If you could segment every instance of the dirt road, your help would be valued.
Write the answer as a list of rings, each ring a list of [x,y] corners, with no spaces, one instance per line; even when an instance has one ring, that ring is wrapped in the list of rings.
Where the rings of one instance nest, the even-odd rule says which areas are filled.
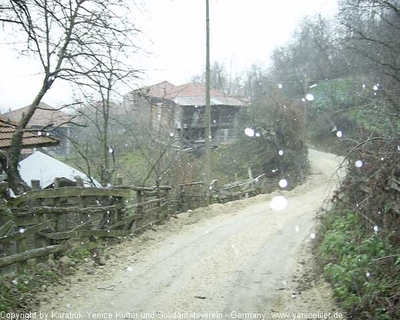
[[[291,191],[281,191],[223,205],[215,205],[179,215],[178,219],[174,219],[110,250],[107,265],[101,268],[93,275],[87,275],[83,266],[68,286],[50,289],[42,305],[41,312],[81,312],[89,320],[96,315],[85,312],[96,312],[99,316],[117,318],[161,318],[165,319],[186,318],[193,316],[202,317],[221,316],[226,319],[237,318],[274,318],[273,312],[333,312],[334,307],[330,298],[328,287],[316,280],[314,286],[303,292],[298,292],[297,280],[303,275],[310,256],[309,245],[319,235],[315,233],[315,221],[316,213],[338,182],[335,173],[340,160],[333,155],[310,150],[312,173],[307,182]],[[287,208],[279,211],[273,210],[270,205],[276,196],[283,196],[287,201]],[[57,318],[59,314],[53,313],[53,318]],[[68,290],[57,294],[61,289]]]

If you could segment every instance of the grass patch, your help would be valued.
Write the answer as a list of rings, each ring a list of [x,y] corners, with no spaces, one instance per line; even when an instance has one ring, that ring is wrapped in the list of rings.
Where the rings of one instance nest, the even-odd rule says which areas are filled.
[[[129,184],[140,185],[144,178],[146,177],[147,173],[150,169],[149,164],[141,152],[139,150],[135,151],[128,152],[116,158],[117,164],[117,170],[115,176],[123,177],[123,184]],[[155,177],[151,177],[149,181],[155,181]]]
[[[75,267],[66,266],[56,260],[51,259],[52,263],[48,261],[45,263],[42,262],[30,267],[26,266],[22,266],[16,274],[4,276],[0,278],[0,312],[28,312],[34,310],[38,310],[39,304],[37,293],[41,292],[51,285],[62,281],[66,274],[72,274],[76,271]],[[85,261],[90,261],[101,252],[104,250],[105,244],[94,242],[90,242],[67,250],[64,255],[69,257],[74,266],[78,266]]]

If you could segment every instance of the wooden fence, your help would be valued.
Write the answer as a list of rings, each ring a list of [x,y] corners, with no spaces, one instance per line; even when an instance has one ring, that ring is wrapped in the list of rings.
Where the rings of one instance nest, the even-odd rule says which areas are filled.
[[[154,187],[138,187],[126,186],[112,189],[84,188],[66,188],[32,191],[12,200],[8,205],[8,211],[0,212],[0,268],[20,262],[54,253],[62,250],[66,241],[72,239],[80,239],[85,237],[104,238],[124,236],[144,228],[150,224],[158,222],[169,215],[168,195],[170,187],[166,186]]]
[[[238,181],[223,185],[219,185],[218,179],[214,179],[209,186],[209,203],[224,203],[249,197],[262,193],[266,190],[266,185],[267,181],[264,174],[254,178],[250,178],[246,180]],[[192,210],[204,204],[205,201],[204,182],[194,182],[192,183],[180,184],[177,194],[177,207],[180,212],[191,209]]]
[[[86,238],[112,238],[125,236],[166,219],[173,212],[182,212],[202,206],[205,202],[204,186],[202,182],[179,184],[176,195],[171,196],[171,187],[167,186],[144,187],[126,186],[121,185],[113,188],[102,189],[96,188],[70,187],[31,191],[10,201],[7,210],[0,211],[0,269],[34,258],[43,257],[63,250],[66,242]],[[262,192],[264,183],[263,176],[219,186],[218,180],[214,180],[209,187],[210,202],[222,203],[247,197]]]

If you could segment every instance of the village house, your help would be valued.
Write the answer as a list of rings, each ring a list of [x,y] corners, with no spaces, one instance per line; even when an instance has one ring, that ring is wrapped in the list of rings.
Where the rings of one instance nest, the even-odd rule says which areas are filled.
[[[47,152],[51,152],[57,155],[66,155],[70,153],[70,145],[69,138],[72,134],[71,116],[59,109],[54,108],[46,103],[41,102],[30,120],[28,124],[30,130],[39,136],[43,134],[42,130],[50,133],[50,135],[56,137],[60,142],[58,145],[44,148]],[[10,121],[17,123],[22,117],[23,113],[27,112],[29,106],[27,106],[22,108],[10,111],[4,114],[3,117]]]
[[[24,151],[24,149],[29,149],[45,147],[53,147],[57,146],[60,142],[57,138],[45,135],[37,135],[37,133],[28,130],[23,133],[22,147]],[[4,150],[6,151],[10,148],[11,144],[11,139],[16,130],[17,123],[9,120],[4,117],[5,116],[0,116],[0,150]]]
[[[23,132],[22,147],[21,153],[26,153],[25,150],[31,150],[35,148],[50,147],[54,147],[58,145],[60,141],[56,138],[45,135],[38,136],[35,132],[29,131]],[[2,116],[0,116],[0,151],[4,151],[6,152],[10,149],[11,145],[11,140],[14,133],[15,133],[17,124],[6,119]],[[0,182],[1,182],[7,179],[7,175],[5,173],[5,169],[8,165],[8,161],[7,156],[1,155],[0,158]]]
[[[31,150],[41,148],[54,148],[60,143],[59,139],[46,134],[38,135],[36,131],[31,131],[29,126],[23,135],[21,154],[23,159],[19,162],[20,176],[25,181],[28,186],[33,187],[32,181],[36,181],[41,189],[54,187],[55,181],[58,181],[58,186],[73,186],[80,184],[85,187],[95,187],[100,188],[101,186],[99,182],[82,172],[50,156],[39,151],[36,151],[27,156],[26,150]],[[17,123],[9,121],[0,115],[0,151],[8,151],[11,146],[11,139],[16,130]],[[7,159],[0,156],[0,182],[7,180],[4,166],[7,166]]]
[[[195,83],[184,84],[180,86],[176,86],[166,81],[157,84],[132,91],[124,97],[124,108],[132,110],[136,122],[143,124],[148,128],[154,137],[159,137],[167,135],[176,135],[180,138],[182,147],[190,149],[204,144],[206,128],[205,121],[206,90],[204,85]],[[238,113],[242,108],[246,106],[245,102],[236,98],[214,89],[211,89],[211,119],[212,145],[216,146],[236,139],[238,126]]]

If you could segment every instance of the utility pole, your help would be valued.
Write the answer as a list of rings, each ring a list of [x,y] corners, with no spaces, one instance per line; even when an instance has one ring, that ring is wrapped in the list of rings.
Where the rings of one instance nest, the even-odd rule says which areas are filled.
[[[204,174],[205,200],[206,204],[209,204],[209,195],[210,193],[209,186],[211,182],[211,116],[210,93],[210,29],[209,6],[209,0],[206,0],[206,96],[205,123],[205,141],[204,170]]]

